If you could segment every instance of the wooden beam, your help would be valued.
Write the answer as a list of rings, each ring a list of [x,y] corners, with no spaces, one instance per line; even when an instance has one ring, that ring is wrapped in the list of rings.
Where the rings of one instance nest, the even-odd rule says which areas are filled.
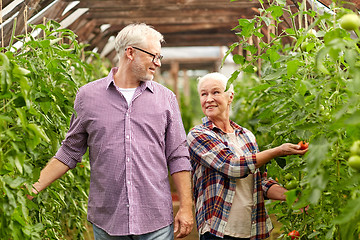
[[[159,0],[144,1],[132,0],[103,0],[105,1],[97,0],[93,0],[95,1],[90,0],[84,1],[84,0],[79,3],[79,7],[100,8],[104,8],[104,6],[109,6],[116,9],[129,7],[134,6],[143,10],[151,8],[152,9],[158,9],[171,10],[181,8],[189,8],[193,7],[205,9],[203,8],[215,8],[227,6],[233,7],[240,6],[246,6],[259,4],[259,2],[257,1],[250,2],[246,0],[231,2],[228,0],[194,0],[190,1],[188,0],[184,1],[174,0],[165,0],[167,1]]]
[[[20,9],[15,28],[15,36],[19,35],[25,32],[25,20],[24,13],[27,12],[28,19],[30,17],[37,11],[40,0],[25,0],[22,4]],[[12,36],[13,26],[14,20],[12,20],[11,23],[7,24],[4,28],[4,46],[8,46],[10,42]]]
[[[37,25],[42,23],[43,22],[43,18],[50,19],[55,21],[60,22],[60,21],[62,17],[61,15],[63,11],[64,11],[68,4],[62,1],[59,1],[57,2],[44,12],[32,20],[31,24]]]
[[[89,36],[94,30],[96,26],[96,20],[94,19],[92,19],[88,21],[84,21],[83,24],[76,29],[75,30],[76,33],[78,37],[78,40],[82,42],[88,43]]]

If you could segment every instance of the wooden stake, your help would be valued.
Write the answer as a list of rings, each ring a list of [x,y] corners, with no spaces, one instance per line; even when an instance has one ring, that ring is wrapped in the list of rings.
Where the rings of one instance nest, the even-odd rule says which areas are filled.
[[[305,29],[308,29],[308,16],[306,13],[304,16],[305,25]],[[304,11],[307,11],[307,0],[303,0],[304,7]]]
[[[24,23],[25,33],[25,37],[27,37],[27,22],[28,18],[27,20],[28,14],[28,7],[26,4],[24,11]]]
[[[45,27],[46,23],[46,17],[43,17],[43,24]],[[46,37],[46,33],[44,29],[44,40]]]
[[[1,40],[2,48],[4,48],[4,26],[2,26],[1,29]],[[1,26],[3,22],[2,9],[2,0],[0,0],[0,22]]]

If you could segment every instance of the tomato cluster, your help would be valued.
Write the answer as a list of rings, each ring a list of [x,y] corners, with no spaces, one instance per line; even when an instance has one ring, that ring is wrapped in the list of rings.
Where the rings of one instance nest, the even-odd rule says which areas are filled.
[[[296,189],[299,185],[299,181],[297,180],[295,176],[294,176],[290,173],[288,173],[284,176],[287,181],[285,185],[285,188],[288,190]],[[297,144],[299,145],[301,150],[304,150],[308,148],[309,144],[310,143],[303,141],[301,141]]]
[[[294,176],[290,173],[288,173],[285,175],[285,179],[288,181],[285,185],[285,188],[288,190],[296,189],[297,188],[299,183],[298,182]]]
[[[358,171],[360,171],[360,140],[356,140],[352,145],[350,149],[350,153],[351,155],[348,160],[348,163],[350,167]]]
[[[294,230],[290,232],[289,232],[288,236],[290,236],[292,240],[295,239],[299,239],[300,237],[300,235],[298,231]]]

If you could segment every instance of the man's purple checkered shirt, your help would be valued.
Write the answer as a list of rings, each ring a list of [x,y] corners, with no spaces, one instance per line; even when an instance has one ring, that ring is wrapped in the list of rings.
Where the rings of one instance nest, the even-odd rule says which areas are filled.
[[[114,84],[113,77],[118,69],[114,67],[107,77],[90,83],[80,88],[76,97],[74,106],[76,113],[72,117],[69,131],[55,157],[70,167],[74,168],[88,148],[91,168],[90,189],[88,204],[88,220],[111,235],[138,235],[154,231],[169,225],[173,222],[172,202],[168,175],[176,172],[191,170],[188,151],[186,144],[186,137],[176,97],[172,92],[163,86],[153,81],[142,82],[137,89],[129,106],[123,95],[119,92]]]

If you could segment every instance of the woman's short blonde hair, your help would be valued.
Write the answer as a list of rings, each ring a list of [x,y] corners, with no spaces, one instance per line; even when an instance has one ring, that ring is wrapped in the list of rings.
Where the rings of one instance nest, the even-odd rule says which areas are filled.
[[[198,78],[198,82],[197,87],[198,93],[199,91],[199,87],[201,84],[203,82],[207,80],[217,80],[221,82],[224,87],[225,90],[227,85],[228,79],[225,75],[224,75],[218,72],[211,72],[213,73],[209,73],[203,76]],[[230,94],[232,93],[232,94],[234,93],[234,89],[233,84],[230,84],[229,88],[226,92]]]

